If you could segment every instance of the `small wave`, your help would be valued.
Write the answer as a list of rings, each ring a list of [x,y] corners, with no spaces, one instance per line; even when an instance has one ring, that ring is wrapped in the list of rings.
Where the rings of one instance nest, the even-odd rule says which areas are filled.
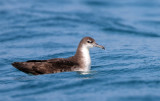
[[[115,82],[106,83],[105,85],[117,85],[117,86],[126,86],[127,85],[127,86],[131,86],[132,85],[132,86],[134,85],[137,86],[140,85],[143,86],[144,83],[146,86],[148,85],[148,86],[151,86],[151,85],[154,86],[155,85],[155,87],[160,84],[160,80],[127,80],[127,81],[115,81]],[[146,84],[147,84],[147,85]]]
[[[158,37],[159,39],[160,36],[160,35],[159,35],[155,33],[149,32],[151,33],[147,32],[144,32],[132,30],[122,29],[115,28],[111,27],[113,28],[109,27],[108,28],[104,28],[101,30],[108,32],[115,32],[117,34],[122,34],[133,35],[147,37]]]
[[[8,32],[4,34],[0,35],[0,42],[5,42],[14,40],[18,40],[23,39],[21,40],[33,38],[36,37],[36,38],[39,37],[46,37],[51,35],[53,34],[41,33],[36,34],[36,32],[32,31],[25,32],[25,34],[21,34],[21,31],[17,31],[15,32]]]
[[[92,1],[88,0],[84,2],[85,4],[90,6],[94,6],[105,7],[103,6],[107,7],[111,6],[115,5],[113,6],[118,6],[118,3],[114,2],[112,2],[112,3],[104,0],[98,1],[100,0],[94,0]]]

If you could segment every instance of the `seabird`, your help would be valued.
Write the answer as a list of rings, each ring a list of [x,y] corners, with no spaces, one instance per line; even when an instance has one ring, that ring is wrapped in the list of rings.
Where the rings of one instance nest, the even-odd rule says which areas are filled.
[[[12,63],[13,66],[21,71],[22,71],[29,74],[38,75],[42,74],[57,73],[61,72],[76,71],[88,72],[90,70],[91,64],[91,60],[90,56],[89,49],[93,47],[98,47],[104,49],[105,49],[104,46],[98,45],[93,38],[89,37],[84,37],[80,42],[76,52],[74,56],[67,58],[57,58],[46,60],[31,60],[24,62],[16,62]]]

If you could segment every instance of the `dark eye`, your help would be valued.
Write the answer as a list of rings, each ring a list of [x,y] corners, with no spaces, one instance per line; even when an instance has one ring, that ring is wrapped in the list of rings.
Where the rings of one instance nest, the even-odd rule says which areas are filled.
[[[92,41],[87,41],[88,43],[92,43]]]

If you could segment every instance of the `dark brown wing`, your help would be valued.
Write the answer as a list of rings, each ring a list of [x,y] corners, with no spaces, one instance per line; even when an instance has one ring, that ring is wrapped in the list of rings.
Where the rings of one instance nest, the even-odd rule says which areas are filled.
[[[59,72],[72,71],[76,68],[79,67],[79,64],[76,62],[72,60],[72,61],[68,59],[60,58],[56,58],[58,59],[53,59],[47,60],[47,62],[52,64],[52,69],[53,67],[54,71]]]
[[[27,60],[29,61],[25,61],[28,62],[46,62],[48,60]]]
[[[35,75],[42,74],[55,73],[69,71],[73,71],[77,66],[78,68],[78,63],[71,61],[67,59],[56,58],[58,59],[42,60],[30,60],[26,62],[16,62],[12,63],[13,66],[22,71],[26,73],[30,73]]]

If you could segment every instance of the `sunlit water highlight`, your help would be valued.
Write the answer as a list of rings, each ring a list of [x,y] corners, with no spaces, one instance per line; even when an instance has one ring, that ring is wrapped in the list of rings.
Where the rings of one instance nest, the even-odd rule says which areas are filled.
[[[0,3],[0,100],[5,101],[67,101],[65,100],[72,101],[117,101],[159,101],[160,97],[160,20],[160,0],[111,0],[113,1],[105,0],[44,0],[1,0]],[[92,71],[85,75],[75,72],[68,72],[36,76],[24,74],[11,66],[11,63],[17,61],[23,61],[37,59],[44,59],[68,57],[74,55],[80,39],[85,36],[90,36],[96,39],[97,43],[104,45],[107,49],[105,51],[95,48],[91,50],[92,65],[91,67]]]

